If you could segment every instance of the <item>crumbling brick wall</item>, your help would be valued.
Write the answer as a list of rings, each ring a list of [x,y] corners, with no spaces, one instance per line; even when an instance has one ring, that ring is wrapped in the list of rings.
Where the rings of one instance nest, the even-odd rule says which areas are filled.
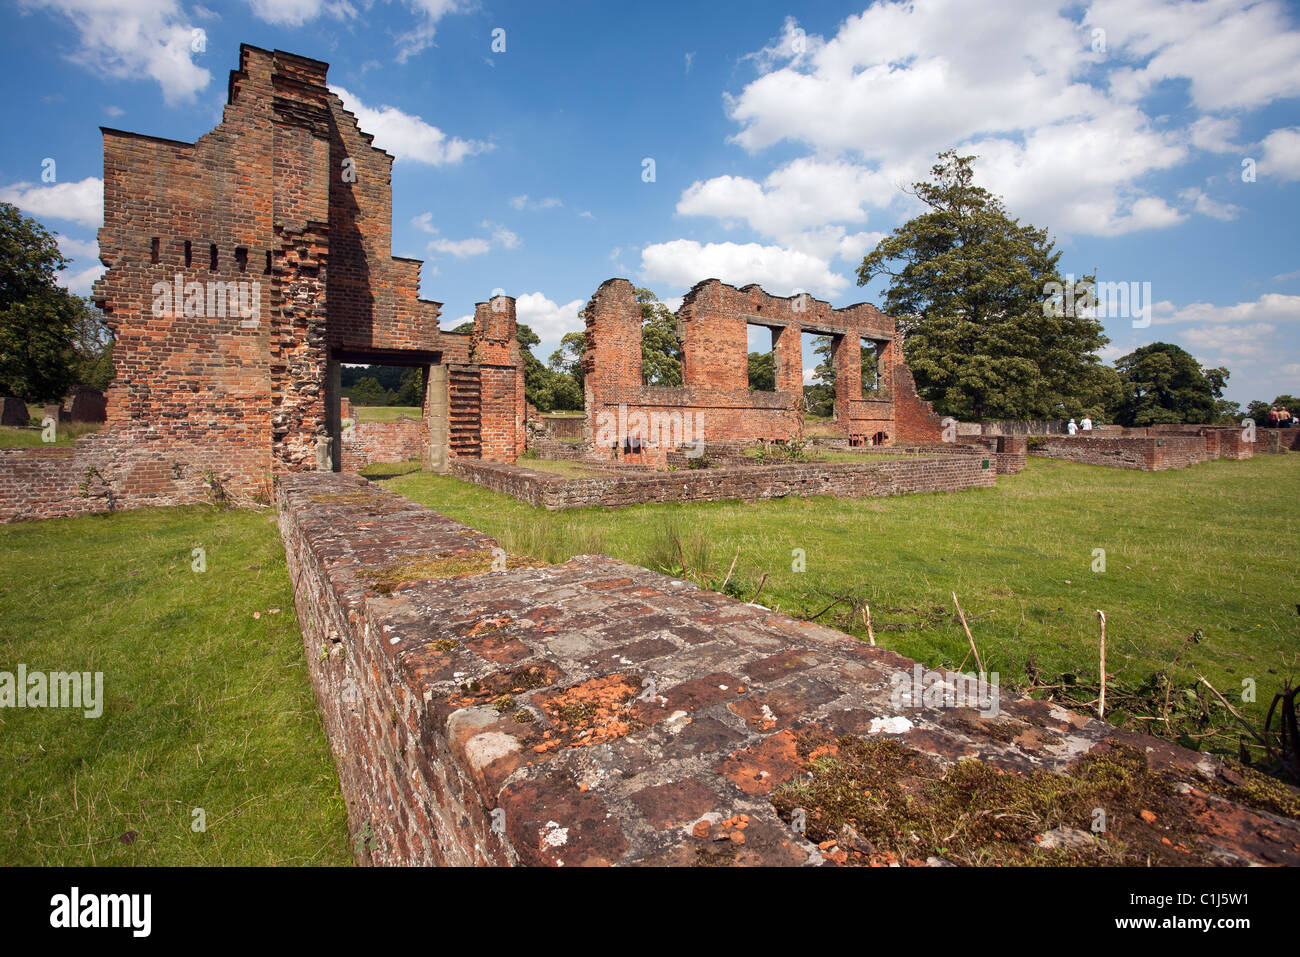
[[[369,465],[379,463],[398,463],[422,459],[424,450],[425,434],[421,420],[400,416],[392,422],[356,422],[351,429],[343,431],[342,440],[341,472],[358,472]]]
[[[90,469],[126,485],[114,489],[114,502],[180,503],[193,500],[196,489],[186,476],[205,475],[235,500],[257,494],[271,474],[331,467],[330,444],[342,431],[332,373],[341,361],[423,365],[468,360],[466,336],[448,336],[449,356],[444,360],[438,321],[440,303],[419,299],[420,262],[391,254],[391,155],[376,148],[326,82],[327,63],[243,44],[220,124],[193,144],[104,128],[104,224],[99,233],[100,259],[109,269],[94,288],[114,335],[115,378],[108,392],[106,432],[76,447],[74,474]],[[487,380],[492,455],[512,462],[523,446],[522,365],[507,345]],[[43,509],[49,490],[32,489],[29,508],[15,503],[14,515]],[[38,468],[6,455],[0,469]]]
[[[1060,436],[1039,437],[1029,449],[1030,454],[1047,457],[1067,459],[1087,464],[1102,465],[1150,471],[1178,468],[1206,461],[1214,457],[1207,452],[1205,438],[1201,436],[1171,433],[1164,435],[1128,435],[1120,437]]]
[[[809,296],[774,297],[755,285],[738,288],[710,278],[691,288],[677,314],[683,349],[683,387],[644,386],[641,349],[641,312],[631,282],[611,278],[596,291],[586,308],[585,397],[588,431],[598,454],[611,457],[629,445],[628,439],[641,438],[650,448],[649,461],[660,462],[667,450],[682,445],[681,435],[705,441],[794,441],[804,436],[802,332],[831,336],[836,377],[835,428],[854,444],[940,441],[941,421],[916,393],[914,381],[902,357],[901,342],[893,320],[867,303],[838,309]],[[774,332],[775,391],[768,392],[748,389],[748,326],[765,326]],[[861,377],[862,339],[879,342],[880,397],[863,397]]]
[[[357,860],[365,864],[624,865],[791,865],[847,862],[846,850],[817,844],[776,810],[772,794],[807,771],[799,738],[810,734],[825,742],[885,737],[946,769],[962,758],[991,764],[1007,775],[1050,772],[1119,744],[1132,748],[1153,772],[1190,780],[1179,795],[1196,827],[1197,862],[1300,864],[1300,825],[1208,793],[1222,762],[1004,689],[993,714],[894,698],[898,680],[918,673],[917,663],[829,628],[699,589],[692,584],[601,556],[582,556],[553,566],[506,555],[493,539],[354,476],[293,473],[280,484],[278,518],[313,685],[337,766]],[[1149,828],[1156,848],[1168,821],[1146,821],[1134,806],[1112,816],[1121,828]],[[1171,846],[1164,864],[1188,864],[1187,850]]]

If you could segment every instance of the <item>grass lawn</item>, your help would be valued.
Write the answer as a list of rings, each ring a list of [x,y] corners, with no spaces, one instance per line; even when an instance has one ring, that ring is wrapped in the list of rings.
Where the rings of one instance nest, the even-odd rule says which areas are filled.
[[[574,479],[601,478],[617,478],[619,473],[590,467],[580,462],[567,460],[554,460],[534,458],[522,458],[516,463],[521,467]]]
[[[1300,635],[1295,559],[1300,550],[1300,456],[1262,455],[1246,462],[1218,460],[1181,470],[1148,473],[1032,458],[1019,476],[998,476],[997,488],[863,500],[825,497],[547,512],[446,476],[417,472],[387,481],[386,486],[498,538],[508,550],[556,562],[582,552],[600,552],[654,568],[678,565],[675,534],[693,566],[707,569],[719,582],[739,549],[735,574],[747,599],[764,583],[757,601],[797,616],[814,616],[840,595],[870,602],[878,643],[934,667],[961,665],[969,645],[952,611],[951,592],[957,592],[984,662],[1008,686],[1024,686],[1030,661],[1045,675],[1072,674],[1096,682],[1099,608],[1108,618],[1108,671],[1113,685],[1133,685],[1164,668],[1177,688],[1191,686],[1202,673],[1258,727],[1275,690],[1296,677]],[[849,606],[841,604],[818,619],[863,636],[862,622],[839,617]],[[1236,735],[1224,733],[1200,742],[1206,749],[1236,752]],[[1242,680],[1256,680],[1257,701],[1241,702]],[[1093,572],[1094,549],[1105,549],[1105,572]],[[794,571],[796,548],[806,555],[806,571]]]
[[[0,709],[0,865],[221,865],[344,864],[351,862],[345,809],[308,676],[280,539],[268,513],[195,507],[130,512],[0,526],[0,670],[14,673],[21,661],[29,671],[87,671],[104,673],[103,714],[90,720],[78,709]],[[191,570],[196,546],[206,552],[206,572]],[[204,810],[207,831],[194,831],[196,807]]]
[[[406,407],[394,406],[372,407],[354,405],[353,409],[358,422],[391,422],[404,415],[408,418],[421,419],[422,410],[418,407]]]
[[[45,443],[42,437],[41,416],[37,414],[30,427],[0,426],[0,448],[27,447],[38,447],[48,444],[59,446],[73,446],[79,436],[98,431],[102,427],[102,423],[60,423],[56,426],[54,443]]]

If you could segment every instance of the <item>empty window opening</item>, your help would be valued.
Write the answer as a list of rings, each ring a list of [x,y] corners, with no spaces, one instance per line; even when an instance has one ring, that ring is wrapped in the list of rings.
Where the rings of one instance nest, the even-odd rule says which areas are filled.
[[[806,421],[814,425],[820,422],[828,422],[833,419],[836,393],[834,359],[835,342],[832,336],[808,332],[803,332],[801,338],[803,365],[802,371],[805,415]]]
[[[218,250],[216,244],[210,244],[210,260],[209,267],[210,271],[216,271],[218,268]]]
[[[885,344],[869,339],[861,339],[861,378],[862,394],[864,398],[883,398],[885,391],[881,373],[881,358]]]
[[[775,357],[775,349],[777,330],[770,327],[749,323],[747,327],[748,377],[748,386],[751,391],[776,392]]]
[[[151,263],[156,264],[160,262],[160,240],[157,236],[151,239]]]
[[[187,269],[192,266],[192,241],[184,241],[184,264]]]
[[[683,351],[676,315],[648,289],[636,289],[636,295],[642,312],[642,379],[645,386],[681,387],[683,383],[682,369],[683,361]]]
[[[267,249],[266,256],[266,260],[264,274],[270,275],[272,271],[272,252]]]
[[[248,249],[244,247],[237,247],[235,251],[235,258],[240,272],[246,272],[248,263]]]
[[[418,419],[424,402],[425,380],[425,368],[419,366],[355,365],[342,365],[340,371],[340,393],[351,401],[357,421],[393,421],[400,415]]]

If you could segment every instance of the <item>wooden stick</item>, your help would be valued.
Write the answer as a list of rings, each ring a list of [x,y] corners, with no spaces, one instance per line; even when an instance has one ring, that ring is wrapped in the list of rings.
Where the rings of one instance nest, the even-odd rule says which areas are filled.
[[[739,555],[740,545],[738,545],[737,550],[727,574],[718,590],[720,592],[724,592],[727,583],[728,583],[733,572]]]
[[[973,638],[955,592],[952,595],[956,609],[969,642],[971,651],[974,655],[976,662],[979,674],[984,674],[984,669]]]
[[[1202,683],[1214,693],[1229,711],[1255,739],[1265,746],[1271,755],[1272,750],[1267,741],[1258,734],[1232,706],[1223,695],[1218,692],[1208,681],[1205,677],[1198,674],[1198,679]]]
[[[870,645],[875,647],[876,643],[872,626],[870,611],[870,607],[868,603],[864,603],[864,620]]]
[[[1098,710],[1099,718],[1104,720],[1106,684],[1106,618],[1103,610],[1096,610],[1100,621],[1100,686],[1098,704]]]

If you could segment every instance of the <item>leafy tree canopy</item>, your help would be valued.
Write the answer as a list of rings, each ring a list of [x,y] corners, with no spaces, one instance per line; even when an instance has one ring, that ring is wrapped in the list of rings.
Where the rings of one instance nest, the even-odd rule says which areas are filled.
[[[952,150],[939,154],[930,182],[914,183],[913,193],[929,209],[898,228],[866,256],[857,273],[860,286],[879,276],[889,277],[884,310],[897,317],[905,338],[905,354],[922,396],[932,402],[939,413],[968,419],[1056,417],[1103,410],[1097,398],[1113,385],[1095,353],[1108,342],[1100,322],[1082,310],[1045,310],[1049,282],[1064,284],[1058,270],[1059,253],[1045,231],[1010,218],[999,198],[973,183],[973,156],[959,156]]]
[[[30,401],[60,401],[81,371],[77,345],[80,334],[87,333],[94,321],[88,311],[95,307],[56,284],[55,276],[69,261],[60,253],[55,236],[35,220],[25,216],[14,205],[0,202],[0,394],[15,396]]]
[[[680,387],[683,381],[682,374],[683,349],[677,334],[676,316],[657,297],[650,289],[639,288],[634,291],[642,313],[642,339],[643,381],[646,385]]]
[[[1221,368],[1203,369],[1191,354],[1175,344],[1156,342],[1139,348],[1115,362],[1124,392],[1114,418],[1120,425],[1135,427],[1159,424],[1212,423],[1221,412],[1218,404],[1229,377],[1228,369]]]

